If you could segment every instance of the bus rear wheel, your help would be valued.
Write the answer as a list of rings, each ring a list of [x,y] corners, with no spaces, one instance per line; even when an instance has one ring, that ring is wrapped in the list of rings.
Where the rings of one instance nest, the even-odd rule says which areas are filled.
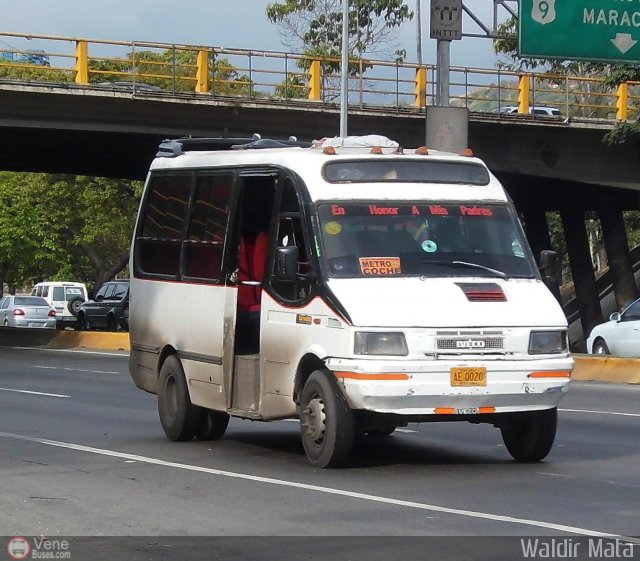
[[[198,427],[198,422],[201,418],[202,412],[201,408],[193,405],[190,400],[185,375],[179,359],[173,354],[166,359],[161,369],[158,384],[158,410],[162,427],[168,439],[174,441],[186,441],[192,439]]]
[[[557,424],[557,408],[509,414],[505,423],[500,428],[504,444],[511,455],[517,462],[536,462],[545,458],[551,450],[555,439]]]
[[[306,382],[301,393],[300,412],[300,421],[302,440],[306,454],[311,464],[317,467],[340,467],[348,463],[353,448],[355,433],[355,427],[354,416],[332,373],[327,370],[319,370],[312,373]]]

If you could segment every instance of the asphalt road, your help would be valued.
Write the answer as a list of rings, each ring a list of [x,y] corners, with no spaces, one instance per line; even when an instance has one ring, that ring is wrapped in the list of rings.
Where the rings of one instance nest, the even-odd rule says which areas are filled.
[[[596,539],[603,535],[627,538],[640,535],[640,386],[574,383],[560,407],[557,443],[544,463],[516,464],[504,448],[498,430],[489,426],[460,423],[413,424],[389,437],[363,439],[357,448],[353,466],[343,470],[318,470],[308,464],[300,441],[297,421],[262,423],[232,419],[223,441],[172,443],[165,439],[158,421],[155,397],[133,387],[124,354],[0,348],[0,536],[190,536],[252,536],[230,542],[232,549],[252,543],[258,549],[276,538],[294,550],[278,559],[301,557],[294,536],[308,536],[299,546],[327,542],[326,536],[336,537],[334,555],[321,559],[339,559],[348,548],[341,537],[368,550],[367,559],[389,558],[389,547],[397,554],[405,536],[500,536]],[[413,540],[424,551],[428,544]],[[640,559],[640,544],[633,553]]]

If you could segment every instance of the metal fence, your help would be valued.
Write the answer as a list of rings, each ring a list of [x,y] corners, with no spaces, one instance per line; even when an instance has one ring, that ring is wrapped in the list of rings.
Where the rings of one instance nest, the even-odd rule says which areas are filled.
[[[0,81],[71,84],[86,88],[113,89],[132,94],[182,95],[239,98],[257,102],[307,103],[336,104],[340,102],[340,67],[338,59],[316,59],[294,53],[233,49],[209,46],[167,44],[140,41],[128,42],[10,33],[0,33]],[[563,118],[618,120],[637,119],[640,105],[640,82],[628,82],[615,89],[605,87],[602,78],[588,76],[551,75],[544,73],[520,73],[493,68],[450,67],[450,104],[481,113],[499,113],[501,107],[514,106],[520,114],[528,114],[532,107],[554,107],[560,109]],[[436,102],[436,66],[365,59],[356,59],[349,63],[349,106],[399,112],[419,111]]]

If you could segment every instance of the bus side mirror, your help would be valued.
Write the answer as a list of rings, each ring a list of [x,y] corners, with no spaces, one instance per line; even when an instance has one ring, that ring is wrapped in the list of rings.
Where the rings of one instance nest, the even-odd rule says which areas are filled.
[[[281,281],[295,282],[297,279],[297,274],[299,251],[296,246],[288,246],[284,247],[276,247],[275,264],[275,279]]]
[[[542,250],[540,254],[540,267],[539,267],[542,277],[543,282],[548,285],[556,285],[560,283],[560,269],[558,255],[555,251],[549,250]]]

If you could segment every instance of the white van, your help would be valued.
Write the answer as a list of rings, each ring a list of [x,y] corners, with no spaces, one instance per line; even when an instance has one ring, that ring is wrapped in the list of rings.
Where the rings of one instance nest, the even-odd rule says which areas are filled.
[[[466,421],[498,426],[507,449],[517,461],[538,461],[548,454],[555,438],[558,403],[568,388],[574,363],[568,348],[566,318],[546,285],[555,279],[557,260],[552,252],[543,252],[541,275],[507,193],[482,161],[469,155],[442,153],[422,148],[407,150],[381,136],[329,140],[307,148],[296,142],[187,139],[163,142],[149,172],[132,242],[130,304],[130,373],[137,386],[158,396],[159,417],[166,436],[172,440],[221,438],[231,416],[260,421],[299,417],[303,446],[312,465],[325,467],[347,464],[356,438],[389,434],[409,422]]]
[[[87,289],[84,283],[74,282],[66,282],[49,281],[36,284],[31,291],[31,296],[42,296],[56,311],[56,324],[57,328],[64,328],[68,326],[75,327],[77,322],[77,315],[81,303],[87,300]]]

